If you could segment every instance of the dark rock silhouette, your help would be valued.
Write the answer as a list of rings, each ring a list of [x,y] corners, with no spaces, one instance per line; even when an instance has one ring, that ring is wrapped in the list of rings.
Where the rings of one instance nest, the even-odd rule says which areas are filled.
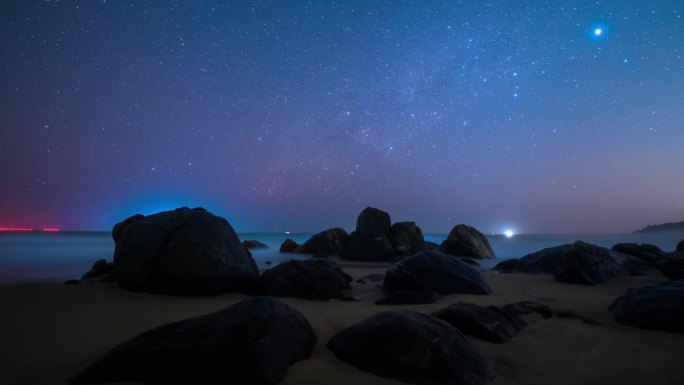
[[[554,276],[555,281],[577,284],[588,284],[592,285],[604,282],[610,279],[629,274],[623,265],[610,250],[590,244],[578,241],[563,255],[559,263],[559,267]]]
[[[625,294],[617,299],[609,306],[618,322],[637,327],[677,333],[684,333],[684,281],[678,280],[668,280],[661,282],[646,285],[630,290]]]
[[[494,270],[502,272],[515,272],[533,274],[554,274],[557,270],[562,256],[572,247],[572,243],[543,249],[537,252],[526,255],[519,259],[513,259],[501,262],[494,267]]]
[[[404,310],[405,311],[388,311],[377,314],[345,329],[330,339],[327,345],[339,359],[363,370],[385,377],[394,378],[406,382],[421,384],[449,384],[478,385],[487,383],[496,376],[493,367],[457,329],[438,318],[423,314]]]
[[[472,227],[462,224],[453,227],[446,240],[441,243],[440,250],[445,253],[453,256],[479,258],[484,259],[494,259],[495,255],[486,237],[476,229]]]
[[[390,241],[384,233],[378,232],[371,232],[363,233],[357,231],[353,232],[349,241],[339,257],[344,260],[367,261],[390,261],[394,259],[394,253]]]
[[[292,253],[297,252],[295,251],[301,246],[291,239],[286,239],[281,245],[279,251],[283,253]]]
[[[257,266],[247,250],[240,242],[236,233],[227,221],[200,208],[189,209],[185,207],[144,217],[137,217],[135,221],[124,220],[129,224],[122,229],[119,223],[114,228],[120,230],[114,254],[115,274],[120,287],[136,291],[143,291],[161,294],[184,295],[214,295],[233,291],[244,292],[251,291],[258,278]]]
[[[632,256],[644,261],[652,266],[657,266],[659,261],[664,258],[666,253],[657,246],[645,243],[640,245],[636,243],[618,243],[613,246],[612,250],[628,255]]]
[[[676,247],[676,251],[684,251],[684,240],[683,240],[679,242]]]
[[[140,214],[136,214],[114,225],[112,231],[112,237],[115,243],[117,242],[120,236],[126,227],[132,223],[138,220],[145,218],[145,216]]]
[[[431,290],[399,290],[401,291],[390,292],[383,298],[374,303],[378,305],[398,305],[421,304],[429,304],[438,302],[442,297],[440,294]]]
[[[260,287],[263,294],[280,297],[293,297],[324,300],[345,297],[344,290],[350,289],[349,283],[352,279],[334,262],[326,260],[307,260],[303,261],[289,260],[263,272],[260,281]]]
[[[146,332],[114,348],[70,380],[70,384],[88,384],[110,382],[135,382],[176,385],[187,384],[276,384],[282,380],[293,363],[309,358],[316,343],[316,335],[304,316],[283,302],[272,298],[258,297],[249,299],[214,313],[163,325]]]
[[[331,228],[315,234],[311,237],[297,249],[297,253],[324,254],[340,254],[350,239],[350,235],[344,230],[340,228]]]
[[[553,313],[549,307],[541,303],[534,301],[527,300],[529,301],[521,301],[509,304],[503,306],[502,310],[509,314],[519,317],[519,316],[531,314],[535,313],[541,315],[545,319],[553,317]]]
[[[408,256],[425,249],[425,243],[422,231],[413,221],[409,222],[398,222],[392,225],[389,238],[395,255],[400,256]]]
[[[383,289],[389,292],[403,290],[432,290],[443,295],[455,293],[480,294],[488,294],[492,291],[480,273],[472,267],[455,258],[435,250],[423,250],[390,266],[387,271],[383,285]]]
[[[425,240],[427,241],[424,241],[425,247],[427,249],[439,249],[440,245],[434,242],[429,241]]]
[[[250,249],[264,249],[269,247],[265,244],[256,240],[244,240],[242,243],[245,248]]]
[[[390,216],[388,213],[376,208],[368,207],[361,212],[357,218],[356,227],[356,231],[362,233],[375,233],[379,232],[388,237],[390,236],[391,226],[391,221]]]
[[[82,281],[96,280],[95,281],[101,280],[114,281],[114,264],[111,262],[108,263],[105,259],[98,259],[93,265],[90,270],[83,275],[81,278]]]
[[[459,302],[450,305],[446,308],[435,311],[432,315],[447,322],[455,327],[465,334],[474,336],[484,340],[496,343],[501,343],[518,334],[518,333],[525,323],[516,316],[508,313],[495,306],[482,307],[472,303]]]

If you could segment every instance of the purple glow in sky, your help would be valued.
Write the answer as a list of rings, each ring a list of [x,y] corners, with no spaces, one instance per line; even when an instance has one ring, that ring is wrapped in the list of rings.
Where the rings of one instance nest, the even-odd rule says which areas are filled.
[[[458,223],[469,223],[485,232],[578,233],[630,231],[652,223],[684,220],[684,31],[682,2],[604,1],[491,2],[471,1],[361,1],[326,2],[240,1],[223,2],[93,1],[3,1],[0,13],[0,226],[58,227],[64,229],[109,229],[113,223],[137,212],[149,213],[182,205],[203,206],[228,219],[238,231],[314,231],[335,225],[352,229],[357,214],[368,205],[388,211],[394,220],[415,220],[426,232],[445,232]]]

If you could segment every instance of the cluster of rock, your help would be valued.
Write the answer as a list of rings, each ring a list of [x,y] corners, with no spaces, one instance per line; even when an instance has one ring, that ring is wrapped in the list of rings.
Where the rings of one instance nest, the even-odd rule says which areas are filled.
[[[413,221],[397,222],[392,224],[390,214],[377,208],[367,207],[358,215],[355,229],[350,235],[340,228],[331,228],[315,234],[303,244],[299,245],[291,239],[287,239],[280,247],[280,252],[294,252],[321,255],[338,254],[342,260],[365,261],[391,261],[414,254],[426,249],[437,249],[449,255],[461,257],[489,259],[495,258],[495,254],[485,236],[474,228],[463,224],[455,226],[451,231],[445,241],[440,245],[425,241],[422,231]]]
[[[583,242],[578,241],[573,244],[568,244],[545,249],[525,256],[519,259],[507,260],[495,266],[494,270],[501,272],[514,272],[534,274],[553,274],[555,281],[578,284],[598,284],[616,277],[643,274],[643,271],[649,268],[648,264],[638,258],[609,249]]]
[[[87,272],[80,279],[75,279],[66,281],[65,283],[70,284],[90,283],[113,282],[116,280],[114,274],[114,262],[108,262],[104,259],[99,259],[92,265],[91,269]]]

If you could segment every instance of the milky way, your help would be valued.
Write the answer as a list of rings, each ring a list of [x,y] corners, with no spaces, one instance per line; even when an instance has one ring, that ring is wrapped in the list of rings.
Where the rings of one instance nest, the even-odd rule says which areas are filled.
[[[0,225],[51,226],[73,229],[108,229],[114,222],[137,212],[148,213],[183,205],[203,206],[229,219],[238,231],[306,231],[337,225],[351,229],[358,211],[370,205],[389,211],[394,220],[414,220],[427,231],[446,231],[456,223],[467,223],[488,232],[514,231],[536,233],[629,231],[650,223],[684,220],[684,8],[682,2],[607,1],[233,1],[4,1],[0,6]]]

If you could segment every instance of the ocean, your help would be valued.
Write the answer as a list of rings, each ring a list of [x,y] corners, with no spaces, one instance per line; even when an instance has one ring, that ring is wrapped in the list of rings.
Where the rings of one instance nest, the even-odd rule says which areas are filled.
[[[57,282],[80,278],[92,265],[98,259],[113,260],[114,244],[110,232],[67,232],[45,233],[0,233],[0,285],[35,282]],[[678,242],[684,239],[684,233],[647,233],[596,235],[531,235],[521,234],[508,238],[503,235],[491,235],[487,236],[497,256],[496,260],[480,260],[482,267],[491,267],[504,260],[520,257],[547,247],[555,246],[580,240],[606,247],[622,242],[650,243],[658,246],[665,251],[671,251],[675,249]],[[292,259],[306,259],[308,255],[279,253],[279,246],[286,238],[290,238],[301,244],[310,237],[311,233],[288,234],[282,233],[243,233],[239,234],[240,240],[255,239],[268,245],[268,249],[252,250],[252,254],[260,268],[267,267],[267,260],[271,266]],[[446,238],[446,234],[426,234],[425,239],[432,242],[439,243]]]

